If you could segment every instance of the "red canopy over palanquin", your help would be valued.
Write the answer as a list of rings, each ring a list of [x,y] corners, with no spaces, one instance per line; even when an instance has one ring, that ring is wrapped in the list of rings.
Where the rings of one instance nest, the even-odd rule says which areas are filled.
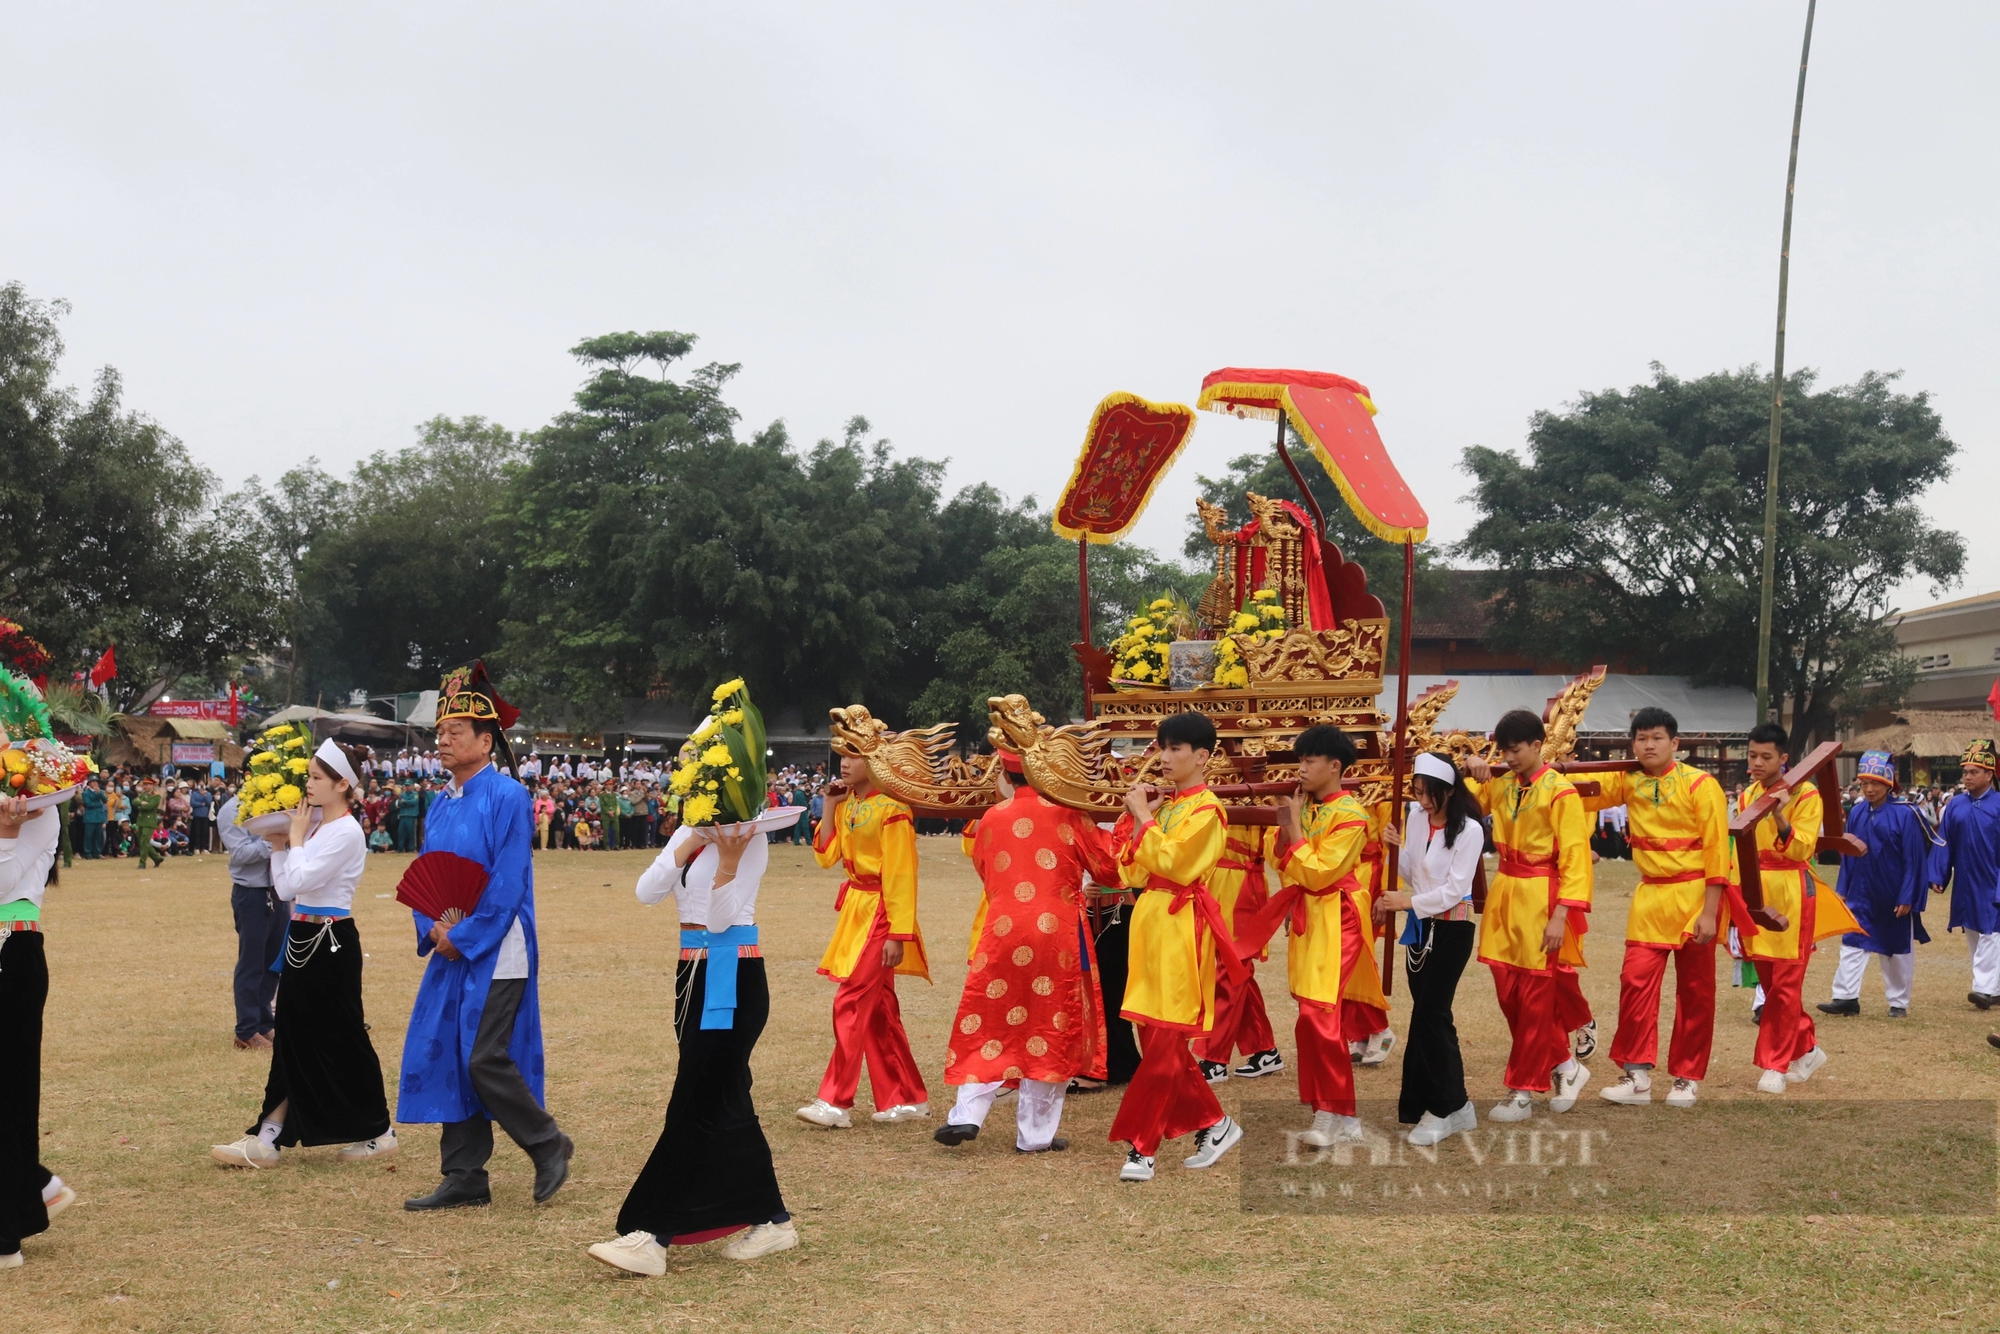
[[[1157,484],[1184,447],[1196,423],[1195,410],[1181,403],[1155,403],[1130,393],[1115,392],[1105,397],[1092,414],[1084,445],[1054,512],[1053,530],[1064,538],[1100,544],[1110,543],[1127,533],[1143,512]]]
[[[1359,520],[1375,535],[1396,544],[1421,541],[1427,536],[1428,516],[1389,457],[1372,420],[1376,410],[1366,385],[1332,373],[1277,369],[1224,368],[1205,377],[1197,408],[1274,420],[1281,410],[1299,437],[1306,441]]]

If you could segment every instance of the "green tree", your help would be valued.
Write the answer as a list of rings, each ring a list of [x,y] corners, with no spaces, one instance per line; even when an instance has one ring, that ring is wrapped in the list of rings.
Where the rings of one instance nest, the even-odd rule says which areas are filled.
[[[1683,381],[1656,365],[1651,383],[1586,395],[1564,412],[1538,412],[1531,421],[1526,457],[1476,446],[1464,452],[1480,516],[1459,550],[1499,567],[1494,637],[1501,646],[1577,660],[1612,661],[1746,687],[1754,682],[1770,380],[1753,367]],[[1787,377],[1771,674],[1774,697],[1793,718],[1794,746],[1801,750],[1832,735],[1840,708],[1860,704],[1869,683],[1903,683],[1888,617],[1893,586],[1916,574],[1944,587],[1958,580],[1965,556],[1962,538],[1932,526],[1915,503],[1925,488],[1948,477],[1956,448],[1924,393],[1897,394],[1893,376],[1870,372],[1854,384],[1814,393],[1814,373],[1803,370]]]
[[[110,642],[117,645],[120,673],[111,690],[119,706],[137,710],[185,678],[215,679],[272,633],[274,601],[246,514],[219,493],[215,477],[193,463],[182,443],[149,418],[125,408],[118,373],[106,366],[84,397],[56,380],[63,349],[58,324],[68,305],[31,299],[17,282],[0,287],[0,611],[20,621],[49,646],[61,673],[85,665]]]

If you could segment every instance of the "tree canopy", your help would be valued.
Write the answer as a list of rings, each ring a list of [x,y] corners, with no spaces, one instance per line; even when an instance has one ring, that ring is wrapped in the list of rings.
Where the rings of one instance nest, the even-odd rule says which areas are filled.
[[[1458,549],[1498,568],[1494,640],[1504,647],[1575,660],[1612,659],[1717,683],[1754,684],[1771,379],[1752,368],[1682,380],[1656,365],[1651,383],[1585,395],[1563,412],[1538,412],[1530,422],[1526,457],[1478,446],[1464,452],[1480,517]],[[1867,684],[1905,681],[1888,618],[1892,588],[1913,575],[1949,586],[1964,568],[1963,539],[1930,524],[1916,503],[1924,489],[1948,477],[1956,449],[1925,394],[1896,393],[1895,376],[1871,372],[1850,385],[1814,392],[1814,373],[1803,369],[1786,380],[1771,672],[1774,700],[1789,701],[1798,748],[1831,736],[1840,702],[1864,703]]]

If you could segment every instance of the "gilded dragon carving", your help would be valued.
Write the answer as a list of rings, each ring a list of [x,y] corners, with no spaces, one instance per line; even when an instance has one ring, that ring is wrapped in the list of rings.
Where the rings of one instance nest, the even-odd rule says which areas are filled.
[[[829,710],[831,744],[838,753],[864,759],[875,786],[890,796],[928,814],[955,816],[976,814],[999,801],[996,777],[998,757],[980,756],[969,761],[956,754],[955,726],[949,723],[901,732],[893,731],[859,704]]]
[[[1279,640],[1260,642],[1248,636],[1235,636],[1252,686],[1272,684],[1379,678],[1386,642],[1386,621],[1347,621],[1332,629],[1316,631],[1294,627]]]

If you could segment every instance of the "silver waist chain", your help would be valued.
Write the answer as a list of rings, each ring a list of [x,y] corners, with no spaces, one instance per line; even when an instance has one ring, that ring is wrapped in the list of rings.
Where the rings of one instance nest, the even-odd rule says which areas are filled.
[[[305,943],[296,942],[287,934],[285,950],[284,967],[288,970],[304,967],[315,956],[322,942],[329,943],[331,952],[338,952],[340,946],[337,940],[329,941],[330,933],[336,924],[336,920],[329,920],[321,923],[318,931]]]

